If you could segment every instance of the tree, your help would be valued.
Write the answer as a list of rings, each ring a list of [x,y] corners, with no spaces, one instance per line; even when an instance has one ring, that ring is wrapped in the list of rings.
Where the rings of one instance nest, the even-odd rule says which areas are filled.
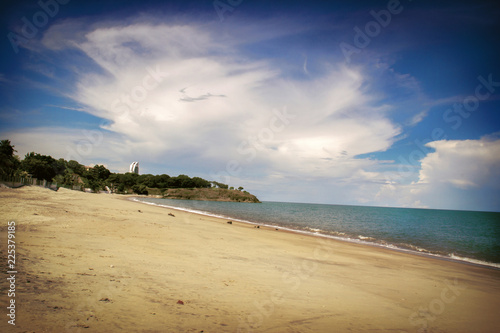
[[[80,176],[83,176],[86,170],[85,169],[84,165],[81,164],[74,160],[69,160],[71,161],[67,162],[67,168],[71,169],[71,172],[76,174]]]
[[[206,180],[199,177],[193,177],[192,179],[194,186],[194,187],[199,188],[210,188],[211,186],[210,182],[206,181]]]
[[[194,184],[192,180],[189,176],[185,175],[178,175],[180,176],[170,178],[169,182],[168,187],[175,188],[193,188]]]
[[[224,189],[228,189],[229,186],[225,184],[214,181],[210,182],[210,183],[217,187]]]
[[[107,168],[102,165],[96,165],[92,168],[89,168],[89,170],[85,172],[84,176],[86,179],[85,183],[87,187],[92,189],[93,192],[97,192],[102,189],[105,185],[105,181],[110,177],[111,173]]]
[[[38,154],[33,152],[26,154],[24,159],[21,163],[21,168],[31,174],[35,178],[50,181],[56,176],[58,168],[57,167],[57,161],[50,156]]]
[[[102,181],[108,179],[111,174],[111,173],[107,168],[102,165],[95,165],[91,170],[93,171],[96,176],[96,178]]]
[[[20,161],[18,159],[14,154],[15,150],[13,144],[12,146],[10,140],[0,140],[0,175],[9,176],[13,175],[20,165]]]
[[[242,191],[244,188],[240,186],[238,189],[240,191]]]
[[[4,156],[8,157],[12,157],[14,154],[15,150],[13,144],[12,146],[10,140],[1,140],[0,143],[0,156],[4,157]]]
[[[125,186],[126,187],[131,188],[132,186],[137,184],[137,178],[140,176],[137,174],[128,172],[126,173],[125,173],[122,180]]]
[[[116,191],[122,192],[124,189],[124,185],[122,181],[122,176],[124,175],[120,174],[112,173],[108,178],[106,181],[106,184],[111,188],[113,192]]]
[[[143,184],[139,185],[136,185],[132,186],[132,190],[137,194],[142,195],[140,194],[148,195],[148,191],[147,187]]]
[[[68,162],[62,158],[58,159],[60,160],[55,160],[54,164],[53,162],[53,167],[56,173],[56,175],[64,175],[67,169],[67,164]]]
[[[157,176],[153,176],[152,174],[142,174],[144,175],[140,175],[137,180],[137,184],[142,184],[148,187],[155,188],[156,186],[156,180]]]
[[[177,187],[184,188],[195,188],[193,180],[188,176],[186,175],[180,175],[177,177],[179,180],[179,186]]]
[[[88,178],[85,180],[85,184],[86,188],[90,188],[94,193],[98,193],[102,188],[102,182],[94,178]]]
[[[161,174],[163,175],[156,176],[156,186],[159,188],[165,188],[169,187],[169,183],[171,178],[170,176],[166,174]]]

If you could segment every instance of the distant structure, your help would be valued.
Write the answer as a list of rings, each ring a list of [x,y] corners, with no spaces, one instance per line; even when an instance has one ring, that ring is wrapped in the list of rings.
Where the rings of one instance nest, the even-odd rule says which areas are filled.
[[[130,171],[128,172],[132,173],[139,174],[139,162],[133,162],[130,166]]]

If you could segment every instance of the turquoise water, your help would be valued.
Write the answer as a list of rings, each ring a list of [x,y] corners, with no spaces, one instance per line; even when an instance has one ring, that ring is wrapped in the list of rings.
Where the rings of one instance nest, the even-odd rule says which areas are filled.
[[[153,204],[237,220],[289,229],[357,242],[411,251],[489,265],[500,268],[500,213],[486,212],[440,210],[396,208],[353,206],[293,203],[267,202],[259,204],[199,201],[147,198],[137,198],[135,199]]]

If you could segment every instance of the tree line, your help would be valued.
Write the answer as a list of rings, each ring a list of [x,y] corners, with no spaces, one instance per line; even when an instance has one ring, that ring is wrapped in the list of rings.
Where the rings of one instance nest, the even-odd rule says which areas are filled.
[[[15,153],[14,147],[9,140],[0,140],[0,177],[31,177],[57,183],[58,185],[68,187],[81,186],[90,189],[95,192],[108,188],[117,193],[128,193],[132,191],[138,194],[148,194],[148,189],[187,188],[205,188],[216,187],[228,189],[228,185],[212,181],[208,181],[199,177],[191,177],[184,175],[172,177],[166,174],[158,175],[146,174],[140,175],[133,173],[112,173],[104,165],[96,165],[92,167],[87,167],[74,160],[67,161],[62,158],[56,159],[51,156],[30,152],[21,160]],[[239,191],[244,189],[240,186]]]

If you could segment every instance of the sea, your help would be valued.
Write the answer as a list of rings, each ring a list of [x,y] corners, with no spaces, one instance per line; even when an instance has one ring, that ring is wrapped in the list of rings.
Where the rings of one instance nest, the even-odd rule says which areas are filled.
[[[179,209],[190,212],[258,225],[266,226],[329,238],[416,253],[429,256],[487,266],[500,269],[500,213],[490,212],[377,207],[298,203],[273,202],[247,203],[165,199],[140,197],[133,200],[163,207]]]

